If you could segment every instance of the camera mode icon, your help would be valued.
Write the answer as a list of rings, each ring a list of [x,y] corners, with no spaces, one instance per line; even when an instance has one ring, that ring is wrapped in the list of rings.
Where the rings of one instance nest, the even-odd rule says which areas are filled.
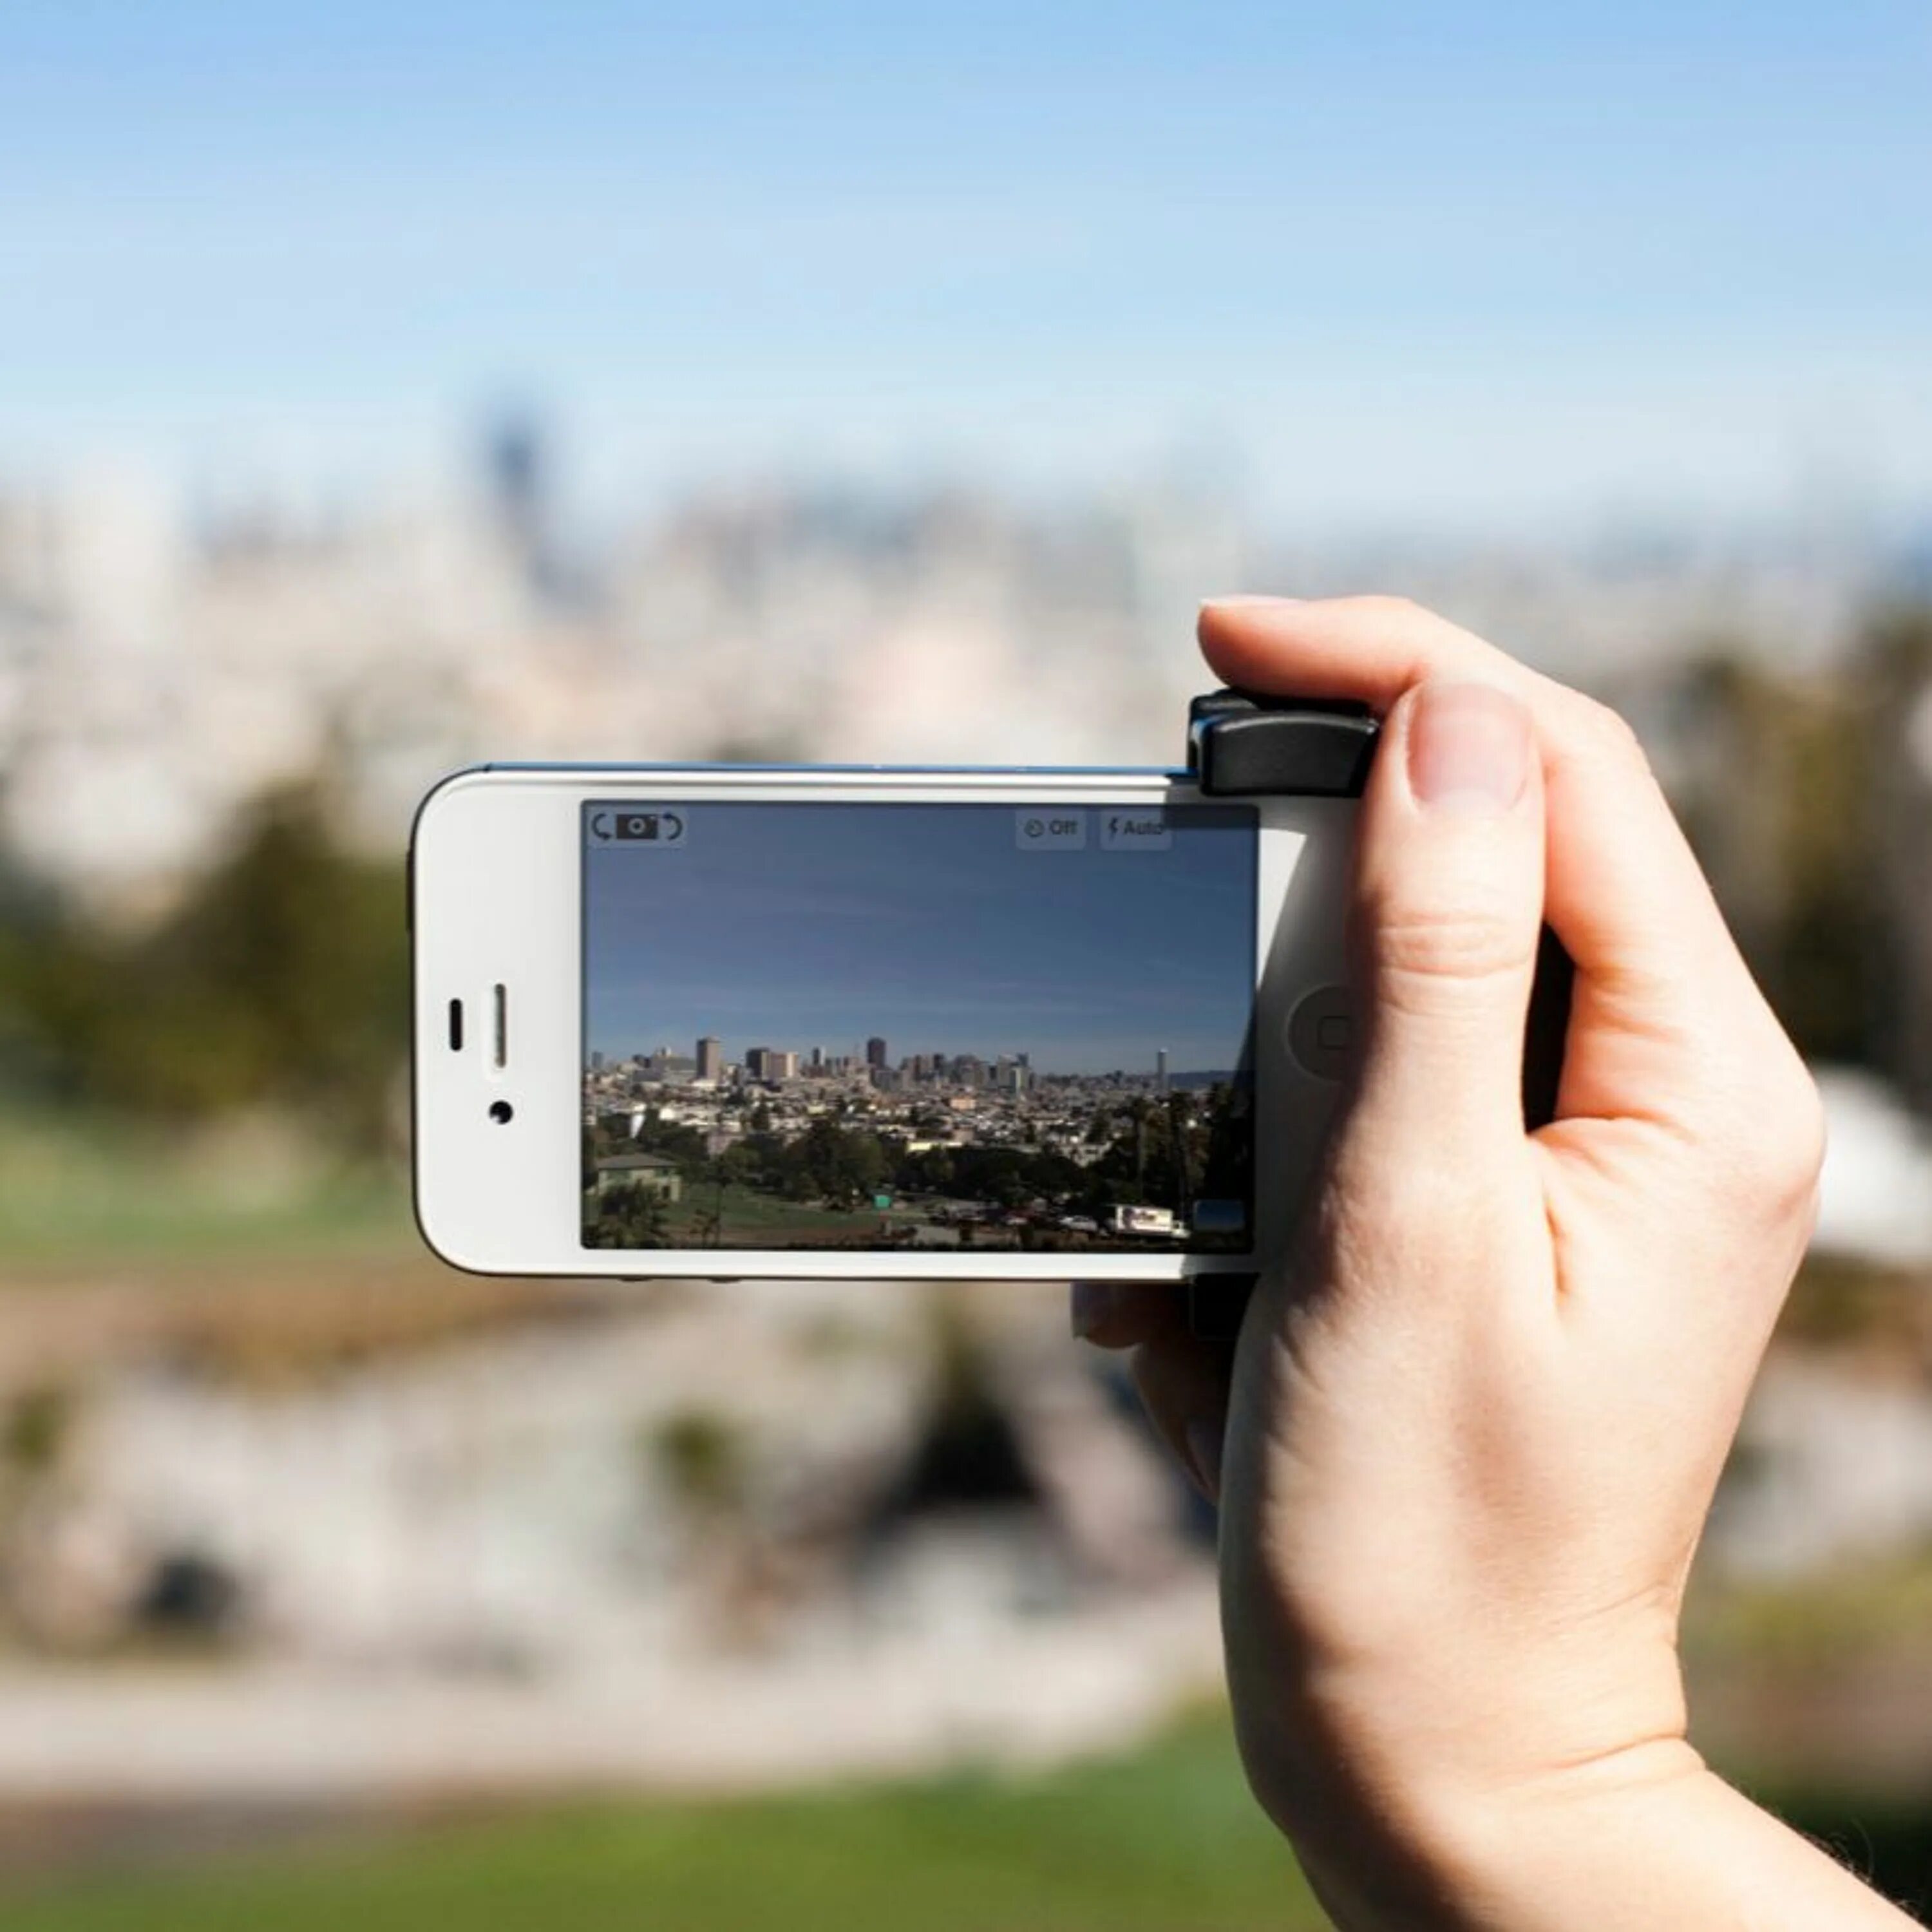
[[[599,844],[647,844],[667,848],[682,844],[686,834],[686,821],[682,812],[668,808],[640,809],[599,807],[590,814],[589,825],[592,837]]]

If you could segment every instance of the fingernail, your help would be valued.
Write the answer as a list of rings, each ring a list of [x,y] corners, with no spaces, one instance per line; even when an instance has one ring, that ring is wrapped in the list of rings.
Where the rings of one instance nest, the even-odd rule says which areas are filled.
[[[1103,1323],[1115,1305],[1114,1285],[1103,1282],[1082,1281],[1072,1284],[1070,1298],[1071,1326],[1074,1340],[1087,1339]]]
[[[1508,810],[1522,794],[1528,773],[1532,738],[1527,710],[1508,692],[1485,683],[1456,680],[1430,680],[1417,689],[1407,723],[1407,768],[1410,788],[1418,802],[1430,809],[1493,816]]]
[[[1219,1502],[1225,1430],[1224,1418],[1192,1420],[1184,1426],[1184,1437],[1198,1483],[1210,1501]]]
[[[1294,608],[1308,601],[1296,597],[1261,593],[1235,593],[1208,597],[1201,600],[1201,610],[1234,610],[1263,607]]]

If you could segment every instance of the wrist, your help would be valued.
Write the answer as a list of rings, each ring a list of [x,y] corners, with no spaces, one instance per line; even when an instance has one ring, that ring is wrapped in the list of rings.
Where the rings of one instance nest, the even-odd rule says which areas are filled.
[[[1568,1840],[1586,1841],[1605,1819],[1681,1798],[1712,1778],[1688,1740],[1681,1676],[1669,1645],[1604,1646],[1586,1658],[1525,1647],[1498,1668],[1491,1656],[1419,1646],[1397,1658],[1304,1660],[1293,1697],[1283,1698],[1278,1661],[1255,1659],[1273,1694],[1246,1695],[1238,1658],[1230,1655],[1242,1752],[1256,1796],[1291,1840],[1331,1912],[1343,1927],[1426,1928],[1492,1922],[1453,1916],[1446,1901],[1490,1896],[1524,1864],[1526,1831],[1537,1833],[1540,1856],[1557,1856]]]
[[[1695,1820],[1735,1796],[1681,1736],[1636,1742],[1602,1758],[1504,1782],[1442,1776],[1386,1780],[1345,1820],[1337,1810],[1318,1822],[1304,1812],[1304,1830],[1290,1834],[1309,1880],[1340,1932],[1538,1932],[1588,1923],[1600,1929],[1669,1922],[1649,1910],[1646,1864],[1696,1831]]]
[[[1313,1887],[1341,1932],[1653,1932],[1664,1926],[1749,1927],[1768,1931],[1904,1932],[1916,1923],[1829,1857],[1707,1770],[1683,1741],[1661,1740],[1548,1782],[1509,1792],[1469,1792],[1438,1815],[1436,1828],[1408,1863],[1304,1860]]]

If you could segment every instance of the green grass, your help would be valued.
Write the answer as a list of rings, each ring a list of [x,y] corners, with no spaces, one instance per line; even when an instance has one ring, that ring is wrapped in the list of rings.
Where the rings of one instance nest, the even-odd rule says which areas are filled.
[[[870,1208],[857,1210],[835,1210],[790,1200],[734,1185],[724,1190],[724,1234],[728,1238],[736,1231],[760,1234],[774,1231],[822,1232],[835,1233],[872,1232],[882,1220],[905,1219]],[[670,1210],[667,1218],[670,1232],[681,1237],[689,1236],[701,1216],[714,1206],[718,1190],[700,1185],[687,1190],[682,1199]]]
[[[1282,1842],[1258,1813],[1241,1782],[1224,1724],[1202,1723],[1124,1760],[1022,1780],[981,1777],[778,1801],[578,1808],[154,1874],[94,1878],[10,1898],[0,1908],[6,1932],[417,1932],[447,1925],[476,1932],[1311,1932],[1324,1925]]]
[[[0,1113],[0,1266],[106,1261],[342,1254],[406,1250],[415,1240],[404,1177],[376,1166],[346,1167],[298,1151],[277,1154],[268,1138],[238,1127],[220,1142],[116,1120],[71,1114]]]
[[[705,1217],[717,1207],[718,1192],[712,1187],[701,1184],[686,1190],[680,1200],[666,1207],[662,1245],[667,1246],[753,1246],[773,1244],[808,1246],[832,1244],[874,1236],[883,1224],[896,1229],[920,1226],[926,1217],[908,1210],[832,1209],[734,1185],[724,1190],[722,1226],[714,1241]]]
[[[1916,1548],[1876,1560],[1844,1562],[1814,1577],[1756,1584],[1702,1585],[1694,1589],[1686,1616],[1686,1649],[1693,1658],[1708,1654],[1745,1660],[1767,1670],[1784,1666],[1814,1671],[1887,1649],[1924,1652],[1932,1626],[1932,1551]]]

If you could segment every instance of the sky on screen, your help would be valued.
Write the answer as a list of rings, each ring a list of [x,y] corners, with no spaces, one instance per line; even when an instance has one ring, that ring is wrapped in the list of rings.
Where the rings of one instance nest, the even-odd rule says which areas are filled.
[[[1246,821],[1175,822],[1167,851],[1109,852],[1092,824],[1084,850],[1021,850],[1013,808],[712,806],[691,807],[683,849],[590,845],[586,859],[587,1047],[616,1058],[665,1045],[688,1056],[700,1034],[716,1034],[733,1060],[754,1046],[848,1054],[883,1036],[893,1063],[912,1053],[1026,1054],[1042,1072],[1151,1072],[1162,1048],[1174,1072],[1232,1069],[1239,1060],[1252,993],[1253,836]]]

